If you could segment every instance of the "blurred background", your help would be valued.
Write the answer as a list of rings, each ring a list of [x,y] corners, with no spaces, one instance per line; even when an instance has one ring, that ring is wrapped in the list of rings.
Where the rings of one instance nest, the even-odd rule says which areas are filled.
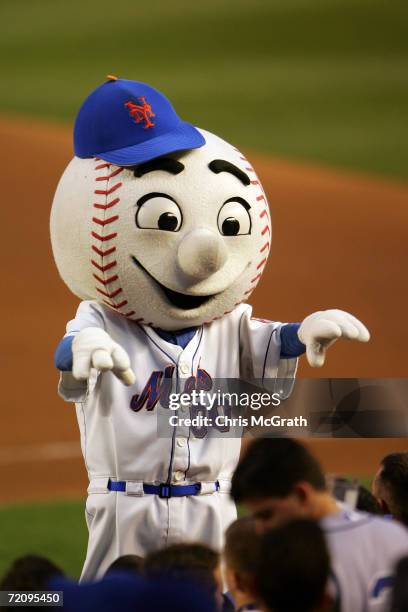
[[[408,208],[408,8],[406,2],[371,0],[208,0],[204,3],[156,0],[144,3],[98,0],[1,0],[0,13],[3,26],[0,43],[0,161],[2,184],[2,284],[2,393],[0,439],[0,574],[15,556],[32,551],[49,556],[74,576],[78,574],[85,554],[86,538],[83,504],[86,487],[74,409],[57,398],[53,351],[78,303],[58,277],[50,250],[48,222],[52,199],[59,178],[72,155],[72,124],[83,99],[110,74],[148,82],[166,93],[184,119],[216,133],[243,149],[262,179],[270,201],[274,234],[272,252],[264,277],[251,299],[256,315],[282,321],[296,321],[315,310],[334,306],[349,310],[365,321],[372,333],[372,342],[362,347],[343,343],[332,350],[323,372],[312,372],[302,363],[299,376],[352,377],[407,377],[407,320],[408,294],[406,283]],[[327,469],[359,476],[368,482],[385,452],[407,449],[406,439],[366,440],[316,440],[312,445]]]

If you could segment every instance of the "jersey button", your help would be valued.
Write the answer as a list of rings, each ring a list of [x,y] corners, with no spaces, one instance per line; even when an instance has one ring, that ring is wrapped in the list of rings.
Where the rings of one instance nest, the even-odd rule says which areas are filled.
[[[179,367],[180,367],[180,371],[184,374],[186,374],[190,372],[190,367],[188,363],[182,362]]]
[[[184,473],[181,471],[176,471],[174,474],[174,479],[175,481],[179,481],[183,480],[184,477]]]
[[[182,448],[183,447],[186,445],[186,438],[177,438],[177,446]]]

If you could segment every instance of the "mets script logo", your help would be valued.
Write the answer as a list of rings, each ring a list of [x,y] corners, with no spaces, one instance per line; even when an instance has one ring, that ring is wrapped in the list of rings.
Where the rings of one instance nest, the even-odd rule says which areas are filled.
[[[138,124],[144,122],[144,128],[147,129],[155,125],[151,120],[152,117],[155,117],[150,104],[148,104],[144,95],[137,98],[141,104],[136,104],[135,102],[129,101],[125,103],[125,106],[128,110],[130,117]]]
[[[133,411],[138,412],[145,406],[147,411],[152,411],[160,400],[161,407],[169,408],[169,397],[172,391],[172,379],[175,368],[173,365],[167,365],[163,371],[153,371],[146,383],[141,393],[133,395],[130,406]],[[209,373],[205,369],[198,368],[195,376],[191,376],[184,380],[184,393],[191,393],[193,389],[197,390],[210,391],[213,385],[212,379]]]

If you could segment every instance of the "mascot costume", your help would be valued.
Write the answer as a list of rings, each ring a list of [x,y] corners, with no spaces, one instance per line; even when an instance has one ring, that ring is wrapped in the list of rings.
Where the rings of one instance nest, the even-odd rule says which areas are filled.
[[[180,540],[201,541],[219,550],[225,529],[237,514],[229,495],[230,480],[240,455],[240,438],[194,436],[190,429],[174,427],[171,437],[158,437],[157,414],[164,385],[170,382],[179,390],[201,378],[294,378],[298,358],[304,351],[311,366],[322,366],[327,347],[341,337],[362,341],[370,339],[366,327],[353,316],[337,309],[310,314],[303,322],[286,324],[251,318],[251,307],[245,303],[261,278],[271,245],[271,223],[266,197],[255,171],[242,153],[219,137],[182,121],[164,95],[144,83],[110,77],[84,101],[77,117],[74,132],[75,155],[62,176],[55,195],[51,217],[52,248],[59,273],[72,292],[83,301],[56,351],[55,362],[61,373],[59,393],[67,402],[75,402],[84,458],[89,477],[86,517],[89,530],[89,543],[82,579],[99,577],[116,558],[125,554],[145,555],[151,550]]]

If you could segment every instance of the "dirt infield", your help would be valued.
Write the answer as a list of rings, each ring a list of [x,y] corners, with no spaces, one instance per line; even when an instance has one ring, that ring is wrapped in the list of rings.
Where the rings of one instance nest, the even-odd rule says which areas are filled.
[[[256,315],[281,320],[300,320],[304,315],[321,308],[338,307],[351,311],[362,319],[372,332],[372,342],[367,345],[340,343],[330,353],[328,363],[322,371],[311,371],[303,361],[300,376],[355,377],[408,377],[407,357],[408,333],[406,318],[408,298],[404,269],[408,260],[408,186],[383,180],[291,163],[272,158],[254,156],[247,152],[265,185],[272,210],[273,234],[272,254],[264,276],[252,299]],[[0,442],[0,501],[84,494],[86,477],[80,456],[77,427],[73,407],[62,402],[56,395],[57,374],[52,363],[54,349],[64,330],[65,323],[74,314],[77,302],[59,278],[52,258],[48,229],[51,201],[58,179],[71,156],[71,136],[68,128],[20,120],[2,119],[0,123],[0,151],[2,174],[2,321],[2,396]],[[381,456],[390,450],[406,448],[406,440],[340,440],[311,442],[328,469],[366,474],[372,471]]]

